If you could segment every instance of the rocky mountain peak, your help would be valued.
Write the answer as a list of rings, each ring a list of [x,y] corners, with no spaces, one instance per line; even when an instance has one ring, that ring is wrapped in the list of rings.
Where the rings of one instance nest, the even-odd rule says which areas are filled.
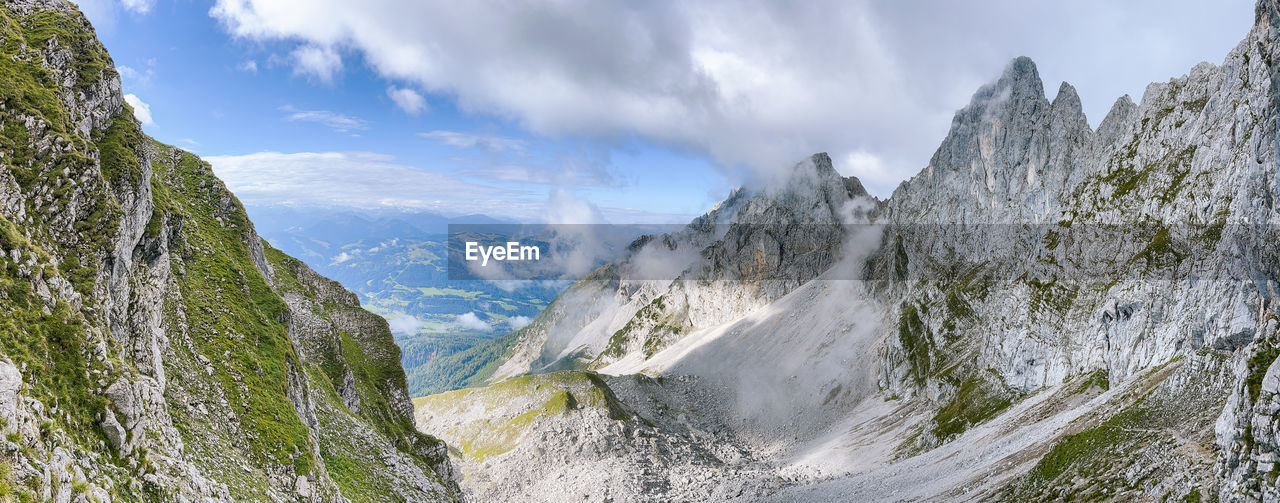
[[[807,163],[800,163],[793,169],[800,169],[804,167],[812,167],[820,179],[831,181],[839,181],[844,187],[848,198],[871,197],[859,179],[855,176],[843,177],[836,171],[832,160],[826,152],[819,152],[810,156]]]
[[[822,223],[839,221],[840,210],[847,201],[856,195],[850,191],[861,187],[861,183],[855,180],[852,188],[846,185],[846,179],[836,171],[829,155],[825,153],[817,153],[791,167],[783,176],[767,182],[764,186],[750,191],[752,195],[738,209],[730,221],[740,224],[763,223]]]
[[[1038,68],[1032,59],[1026,56],[1017,56],[1007,64],[995,87],[1014,87],[1031,94],[1044,95],[1043,84],[1038,73]]]
[[[808,164],[802,163],[797,165],[792,169],[801,169],[806,167],[810,167],[820,175],[828,176],[838,174],[834,168],[833,162],[829,155],[825,152],[820,152],[810,155]]]
[[[1026,131],[1034,127],[1036,120],[1051,105],[1044,95],[1043,86],[1034,62],[1025,56],[1016,58],[1009,63],[996,81],[983,86],[976,91],[968,105],[958,111],[953,118],[950,130],[931,161],[928,171],[931,178],[935,169],[945,169],[955,171],[972,171],[970,161],[975,153],[987,158],[1007,141],[1019,139],[996,133],[1002,130],[1017,131]],[[1000,159],[988,159],[1002,164],[1008,164]],[[1019,159],[1004,159],[1004,161],[1016,161]],[[983,168],[991,168],[990,162]]]
[[[1069,84],[1062,84],[1053,104],[1047,99],[1035,64],[1028,57],[1018,57],[1009,63],[997,80],[979,88],[968,105],[955,114],[950,131],[923,172],[900,185],[891,199],[890,212],[922,221],[964,221],[983,222],[1027,219],[1029,214],[1042,214],[1054,205],[1053,190],[1079,170],[1071,161],[1074,153],[1088,149],[1092,133],[1084,116],[1078,95]]]
[[[1055,116],[1060,115],[1078,116],[1083,118],[1083,111],[1081,101],[1074,87],[1065,81],[1061,83],[1057,96],[1051,101],[1051,107],[1054,112]]]
[[[995,118],[1007,122],[1012,126],[1020,116],[1025,117],[1049,104],[1045,97],[1044,87],[1035,64],[1029,57],[1021,56],[1011,60],[995,83],[984,86],[977,91],[966,109],[971,110],[971,115],[965,119],[972,119],[972,113],[978,113],[980,118]]]
[[[1099,125],[1097,133],[1100,144],[1112,144],[1124,129],[1135,120],[1138,107],[1130,96],[1126,94],[1117,99],[1106,116]]]

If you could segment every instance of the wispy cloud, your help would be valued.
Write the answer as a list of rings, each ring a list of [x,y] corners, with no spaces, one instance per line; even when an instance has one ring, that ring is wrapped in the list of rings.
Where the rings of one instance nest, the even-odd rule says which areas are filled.
[[[621,185],[616,177],[605,166],[583,166],[568,162],[546,166],[538,165],[514,165],[482,166],[459,169],[457,173],[502,182],[542,184],[543,185],[570,186],[616,187]]]
[[[256,60],[250,59],[242,62],[236,66],[237,69],[244,72],[253,73],[257,73],[258,69],[258,64]]]
[[[358,118],[327,110],[296,110],[286,105],[280,109],[287,113],[285,120],[293,122],[308,122],[320,124],[330,128],[339,133],[344,133],[354,130],[367,130],[369,126],[368,121]]]
[[[141,71],[126,65],[121,65],[117,66],[117,71],[121,77],[124,86],[128,88],[149,86],[154,75],[154,59],[148,61],[147,67]]]
[[[398,163],[394,156],[370,152],[308,152],[294,153],[263,152],[246,155],[206,157],[218,175],[236,195],[250,205],[340,206],[362,208],[392,207],[453,212],[472,212],[494,214],[535,214],[541,204],[526,192],[501,189],[464,181],[456,177]]]
[[[524,149],[527,143],[522,140],[499,136],[475,134],[444,130],[434,130],[429,132],[417,133],[417,136],[436,141],[442,144],[458,148],[479,148],[485,150],[498,152],[505,151],[520,151]]]
[[[387,96],[402,110],[410,115],[417,116],[430,110],[425,98],[419,93],[413,89],[409,88],[400,88],[393,85],[388,87],[386,91]]]
[[[592,221],[621,223],[652,222],[670,223],[687,221],[691,215],[660,214],[642,210],[593,205],[558,187],[536,187],[505,188],[402,164],[394,156],[370,152],[304,152],[296,153],[262,152],[252,154],[228,156],[205,156],[215,172],[246,205],[259,207],[282,205],[302,207],[396,208],[410,210],[426,210],[451,214],[476,213],[532,222]],[[387,242],[370,249],[353,249],[329,258],[334,262],[344,261],[395,243]]]

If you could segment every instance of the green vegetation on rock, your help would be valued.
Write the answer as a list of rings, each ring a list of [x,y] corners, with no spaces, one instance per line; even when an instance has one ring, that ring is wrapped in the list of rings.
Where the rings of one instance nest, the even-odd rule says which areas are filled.
[[[915,304],[903,303],[900,310],[898,326],[898,339],[905,353],[912,376],[921,384],[929,377],[931,366],[931,355],[933,351],[934,344],[931,332],[924,323]]]
[[[444,436],[458,439],[453,444],[468,462],[481,462],[506,453],[515,448],[536,423],[555,416],[572,413],[581,409],[595,409],[612,419],[622,421],[634,417],[620,402],[603,378],[591,372],[577,371],[560,371],[551,373],[514,377],[484,388],[464,389],[413,399],[420,415],[444,414],[453,417],[474,417],[475,420],[462,423],[446,432]]]
[[[336,397],[330,377],[293,340],[297,312],[282,296],[303,282],[270,269],[292,260],[270,249],[271,262],[263,261],[263,247],[240,203],[197,156],[148,139],[122,99],[116,72],[89,24],[71,3],[0,5],[0,147],[0,197],[6,205],[0,219],[0,336],[0,362],[21,379],[14,412],[26,425],[0,421],[6,441],[17,447],[0,456],[0,500],[37,501],[52,494],[93,501],[169,501],[211,498],[250,501],[284,500],[305,482],[324,500],[339,499],[336,491],[354,501],[384,501],[391,494],[424,494],[410,485],[423,483],[382,464],[391,453],[424,470],[437,500],[454,499],[452,482],[439,477],[435,469],[447,467],[440,441],[415,431],[397,349],[383,320],[351,303],[318,315],[370,321],[369,329],[342,333],[334,349],[350,374],[342,376],[360,399],[359,411],[328,410],[345,422],[317,422],[306,405],[317,396]],[[371,473],[354,473],[342,466],[339,451]],[[366,433],[358,441],[338,446],[336,439],[358,429]]]
[[[936,411],[933,417],[933,436],[940,441],[945,441],[958,435],[973,426],[993,417],[1008,408],[1019,395],[1007,389],[999,377],[989,372],[978,372],[963,379],[956,386],[956,390],[952,398]]]

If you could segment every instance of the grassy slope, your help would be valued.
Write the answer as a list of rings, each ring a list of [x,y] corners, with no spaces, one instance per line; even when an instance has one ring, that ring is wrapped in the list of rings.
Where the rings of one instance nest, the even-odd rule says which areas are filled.
[[[456,448],[468,462],[479,462],[503,454],[515,448],[535,423],[546,417],[570,413],[581,408],[598,408],[615,420],[631,419],[632,414],[623,407],[611,390],[599,376],[590,372],[574,371],[560,371],[552,373],[516,377],[484,388],[464,389],[414,399],[417,408],[430,414],[440,414],[454,418],[468,417],[473,419],[461,421],[446,427],[445,435],[456,440]]]
[[[138,192],[143,181],[140,159],[153,154],[151,187],[156,212],[145,228],[144,243],[172,231],[176,290],[163,307],[170,338],[190,340],[191,344],[173,344],[173,360],[164,362],[176,386],[218,408],[210,418],[172,407],[173,419],[189,450],[210,475],[228,483],[232,497],[249,500],[265,499],[267,487],[283,471],[310,475],[316,467],[314,438],[290,401],[290,377],[303,370],[287,331],[287,306],[254,265],[248,245],[257,239],[241,205],[213,175],[209,166],[193,155],[147,140],[126,105],[107,127],[85,138],[75,133],[69,114],[57,91],[59,86],[31,51],[57,44],[72,51],[77,91],[115,74],[108,56],[81,15],[74,12],[42,11],[26,17],[0,7],[0,162],[0,172],[8,172],[27,195],[25,212],[34,222],[20,226],[0,215],[0,353],[22,367],[29,394],[57,412],[43,430],[68,434],[64,444],[79,456],[117,465],[97,467],[117,478],[112,496],[120,500],[164,499],[168,493],[163,487],[137,492],[127,479],[142,475],[149,465],[145,452],[133,453],[144,461],[141,473],[129,467],[138,461],[115,455],[107,448],[97,420],[107,402],[101,386],[136,372],[119,346],[109,345],[105,358],[89,347],[110,331],[95,296],[103,291],[104,263],[122,216],[119,194]],[[374,362],[354,340],[340,348],[359,370],[355,375],[365,403],[376,404],[387,386],[405,385],[398,359]],[[362,419],[399,444],[435,441],[414,432],[411,418],[393,417],[385,404],[368,408]],[[65,277],[84,298],[85,309],[79,310],[61,301],[51,310],[34,294],[32,286]],[[7,474],[0,482],[0,493],[27,500],[40,480],[15,481]],[[73,197],[82,204],[68,235],[59,219]],[[0,455],[0,467],[14,462],[12,453]],[[255,468],[241,473],[239,458]]]
[[[81,454],[106,440],[94,422],[106,403],[94,381],[118,375],[119,357],[93,359],[88,348],[100,335],[104,320],[60,300],[51,310],[34,288],[65,277],[83,294],[91,289],[96,267],[81,264],[81,255],[92,261],[106,245],[119,220],[120,208],[107,182],[131,176],[133,171],[112,162],[104,163],[102,175],[75,186],[60,183],[50,188],[48,180],[94,171],[94,162],[89,153],[99,147],[77,134],[58,94],[50,72],[33,59],[31,49],[45,47],[56,38],[61,46],[71,48],[77,57],[71,62],[78,73],[74,88],[81,89],[99,78],[114,75],[110,61],[83,21],[47,11],[24,17],[0,7],[0,129],[0,171],[12,177],[21,191],[43,191],[55,200],[46,204],[27,199],[24,210],[34,225],[19,224],[0,214],[0,321],[0,353],[36,379],[26,378],[26,395],[52,407],[57,413],[39,426],[40,439],[27,438],[13,425],[4,424],[6,440],[22,449],[0,455],[0,493],[10,500],[35,501],[37,480],[17,480],[12,467],[18,458],[41,455],[35,444],[58,441],[76,446],[73,451]],[[49,228],[66,206],[65,197],[72,194],[86,199],[86,213],[74,215],[70,228],[80,234],[78,240],[53,239],[54,230]],[[102,467],[107,474],[117,475],[125,472],[121,462],[97,452],[99,458],[113,465]],[[39,148],[42,140],[53,148]]]

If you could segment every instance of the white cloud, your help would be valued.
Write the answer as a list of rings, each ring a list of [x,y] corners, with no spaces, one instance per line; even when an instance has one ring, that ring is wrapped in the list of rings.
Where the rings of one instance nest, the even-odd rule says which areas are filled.
[[[121,0],[121,5],[127,10],[140,14],[145,14],[150,11],[154,4],[154,0]]]
[[[204,157],[213,165],[215,172],[237,196],[250,205],[341,206],[361,208],[393,207],[522,216],[537,214],[543,205],[530,195],[466,182],[454,177],[397,163],[394,156],[368,152],[310,152],[294,153],[262,152],[249,155]]]
[[[429,132],[417,133],[418,137],[434,140],[442,144],[458,148],[479,148],[485,150],[497,152],[506,151],[522,151],[526,142],[517,139],[498,136],[473,134],[446,130],[434,130]]]
[[[856,176],[868,191],[874,194],[890,194],[897,185],[900,180],[899,176],[878,156],[867,151],[859,150],[846,155],[844,159],[835,161],[835,165],[844,176]]]
[[[816,151],[828,151],[841,160],[858,151],[875,157],[896,180],[921,170],[949,127],[951,117],[981,83],[994,79],[1011,58],[1025,53],[1037,61],[1051,91],[1065,78],[1075,84],[1095,125],[1118,96],[1129,92],[1136,100],[1148,82],[1167,80],[1202,60],[1219,61],[1252,23],[1252,0],[1231,0],[1210,10],[1189,0],[1042,2],[999,0],[977,4],[942,2],[924,9],[912,2],[825,0],[798,3],[769,0],[685,2],[665,0],[647,2],[570,0],[556,3],[454,2],[352,2],[344,0],[219,0],[211,12],[233,36],[262,41],[281,40],[309,47],[321,75],[334,75],[342,62],[330,47],[350,48],[380,76],[430,93],[454,96],[462,111],[487,113],[512,119],[535,133],[582,135],[612,139],[636,136],[709,155],[724,166],[779,170]]]
[[[455,320],[455,326],[461,330],[472,331],[488,331],[493,328],[486,322],[482,320],[473,312],[469,312],[464,314],[457,316]]]
[[[518,330],[524,327],[529,325],[532,321],[531,317],[525,316],[517,316],[507,319],[508,324],[512,330]]]
[[[238,70],[250,73],[257,73],[258,69],[258,65],[256,60],[250,59],[242,62],[236,67]]]
[[[345,115],[331,111],[323,110],[297,111],[288,106],[281,109],[288,113],[284,120],[293,121],[311,122],[324,125],[331,128],[340,133],[345,133],[352,130],[368,130],[368,122],[362,119]]]
[[[133,108],[134,116],[141,124],[149,126],[154,126],[150,106],[133,94],[124,94],[125,101]]]
[[[406,314],[398,314],[387,320],[390,328],[394,334],[403,335],[414,335],[424,324],[414,316]]]
[[[340,253],[332,258],[332,264],[340,264],[348,261],[352,259],[354,255],[348,254],[350,253],[344,251]]]
[[[546,205],[545,213],[546,223],[561,225],[590,224],[599,224],[604,222],[599,208],[590,202],[577,196],[570,191],[562,188],[557,188],[550,192]]]
[[[619,187],[621,185],[612,172],[604,166],[581,166],[568,162],[564,162],[549,166],[503,165],[459,169],[458,173],[477,176],[487,179],[505,182],[526,183],[565,186]]]
[[[398,244],[399,238],[392,238],[391,240],[385,241],[380,243],[376,246],[370,248],[365,252],[370,253],[377,253],[387,248],[396,246]]]
[[[343,68],[341,57],[331,46],[305,45],[294,50],[290,55],[293,62],[295,75],[304,76],[315,79],[324,84],[332,84],[336,76],[342,72]]]
[[[429,107],[424,97],[416,91],[410,88],[399,88],[395,86],[390,86],[386,89],[386,93],[400,109],[411,115],[416,116],[424,112],[429,111]]]

